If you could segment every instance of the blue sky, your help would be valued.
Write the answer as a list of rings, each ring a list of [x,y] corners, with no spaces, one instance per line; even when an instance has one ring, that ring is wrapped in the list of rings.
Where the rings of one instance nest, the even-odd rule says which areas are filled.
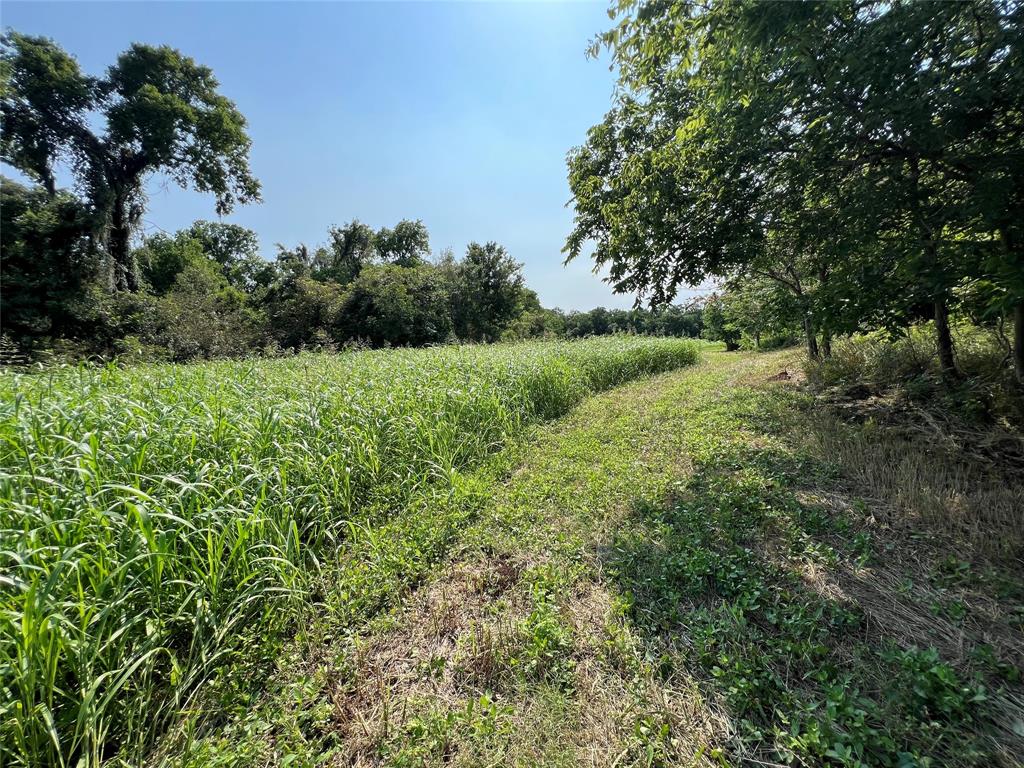
[[[414,3],[90,3],[3,2],[2,26],[51,37],[77,57],[85,72],[98,74],[132,41],[172,45],[214,70],[224,92],[249,120],[253,170],[263,185],[263,204],[240,207],[226,219],[255,229],[268,257],[275,243],[324,242],[328,227],[357,217],[375,227],[420,217],[428,227],[435,252],[448,245],[461,255],[469,241],[497,240],[525,265],[526,278],[546,306],[574,309],[632,305],[633,296],[615,296],[583,259],[563,268],[560,250],[571,225],[564,155],[608,109],[615,81],[606,59],[587,60],[587,43],[609,24],[605,2],[523,3],[418,2]],[[174,231],[199,218],[215,218],[212,200],[156,176],[151,184],[146,227]]]

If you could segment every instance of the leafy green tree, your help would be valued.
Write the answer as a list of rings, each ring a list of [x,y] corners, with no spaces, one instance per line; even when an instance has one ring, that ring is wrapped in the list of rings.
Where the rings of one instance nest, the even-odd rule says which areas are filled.
[[[593,259],[609,269],[609,279],[617,293],[634,293],[656,305],[668,304],[682,285],[696,285],[712,277],[721,277],[748,260],[760,233],[750,214],[749,185],[738,185],[727,201],[710,182],[723,183],[732,169],[719,156],[707,157],[718,144],[698,138],[700,122],[687,122],[688,95],[679,94],[679,105],[668,99],[637,100],[625,95],[600,124],[590,129],[586,143],[569,154],[569,183],[575,210],[574,227],[564,246],[568,261],[579,257],[588,243],[594,243]],[[745,152],[729,160],[738,167]]]
[[[610,333],[611,329],[608,310],[603,307],[597,307],[591,310],[584,312],[575,311],[568,314],[566,318],[566,335],[571,338],[580,338],[588,336],[605,335]]]
[[[566,333],[566,325],[564,313],[556,309],[537,308],[525,310],[520,316],[515,319],[503,333],[502,339],[507,341],[540,338],[557,338],[564,337]]]
[[[122,54],[101,78],[83,75],[76,61],[50,40],[11,32],[3,37],[0,55],[2,136],[0,157],[55,192],[55,168],[64,161],[73,172],[93,211],[97,240],[109,259],[111,285],[119,289],[137,290],[139,283],[130,243],[145,209],[144,182],[153,173],[165,173],[180,185],[215,195],[218,214],[228,213],[235,204],[259,200],[260,186],[249,170],[248,154],[250,145],[245,119],[230,100],[219,93],[214,73],[172,48],[135,44]]]
[[[900,232],[902,249],[899,271],[910,288],[906,293],[907,304],[925,301],[932,305],[941,365],[950,374],[956,370],[948,318],[954,288],[974,254],[962,237],[965,211],[956,202],[971,197],[971,182],[961,166],[971,163],[960,150],[964,138],[976,130],[986,130],[984,113],[992,106],[992,90],[1003,77],[995,50],[987,50],[978,38],[987,16],[998,28],[999,3],[931,4],[870,2],[859,4],[829,3],[781,8],[736,5],[734,47],[720,52],[718,72],[723,89],[745,83],[750,101],[775,103],[757,130],[785,133],[785,144],[820,156],[845,173],[838,180],[841,206],[872,226],[876,235],[894,224]],[[743,64],[752,57],[765,64]]]
[[[720,303],[721,312],[728,326],[740,332],[743,345],[751,343],[759,350],[767,339],[774,346],[788,342],[808,332],[808,319],[807,302],[782,282],[754,274],[738,276],[729,281],[717,298]],[[821,354],[829,356],[831,339],[827,331],[821,334]],[[807,339],[812,348],[817,348],[817,339],[813,336]]]
[[[703,323],[702,338],[712,341],[722,341],[725,345],[727,351],[734,351],[740,349],[741,330],[729,315],[723,297],[717,293],[708,297],[703,306]]]
[[[157,315],[157,298],[145,291],[127,292],[110,292],[105,285],[94,282],[87,286],[85,296],[73,305],[78,321],[75,332],[64,334],[59,342],[54,344],[54,348],[72,358],[97,356],[105,359],[129,350],[144,351],[137,348],[148,344],[159,345],[155,335],[160,324]],[[161,358],[160,350],[150,349],[145,352],[158,352],[153,357]]]
[[[5,178],[0,181],[0,327],[22,345],[29,348],[42,337],[57,337],[80,332],[82,304],[87,299],[89,282],[97,276],[98,260],[90,235],[91,225],[89,211],[72,196],[60,190],[49,192],[39,187],[28,187]]]
[[[586,312],[574,311],[561,316],[564,335],[571,338],[618,333],[629,333],[697,338],[702,330],[701,305],[695,304],[691,306],[669,305],[653,309],[609,310],[601,306]]]
[[[216,268],[216,264],[204,256],[201,260],[188,263],[175,277],[171,286],[155,303],[154,331],[148,339],[160,345],[172,359],[181,361],[202,358],[239,356],[254,348],[262,335],[262,325],[260,316],[246,304],[246,294],[231,286]]]
[[[330,244],[323,263],[316,272],[321,279],[330,279],[343,285],[350,283],[357,278],[363,268],[375,262],[377,255],[376,236],[372,228],[356,219],[341,227],[332,227],[329,232]]]
[[[286,287],[278,286],[269,295],[265,305],[271,335],[282,348],[296,349],[304,346],[329,342],[336,326],[344,295],[344,289],[336,283],[318,281],[296,269],[288,278]]]
[[[144,283],[157,295],[162,295],[168,292],[175,283],[178,276],[189,267],[215,275],[219,273],[217,265],[208,258],[199,240],[190,236],[186,230],[173,236],[161,233],[148,237],[144,240],[142,246],[135,251],[134,258],[139,267]]]
[[[374,241],[378,255],[387,263],[403,267],[414,267],[423,264],[428,258],[430,251],[428,230],[421,220],[402,220],[393,229],[381,228],[375,235]]]
[[[698,338],[702,330],[702,316],[699,306],[689,306],[671,305],[655,314],[653,332],[658,335]]]
[[[803,306],[808,339],[863,327],[907,324],[926,304],[935,322],[937,346],[944,371],[957,373],[948,319],[964,280],[994,278],[1008,305],[1018,306],[1020,263],[1012,222],[1021,222],[1019,177],[1022,137],[1021,4],[988,0],[966,3],[857,2],[771,3],[729,0],[712,4],[681,1],[618,4],[616,26],[598,41],[612,48],[623,90],[614,108],[570,157],[569,172],[577,218],[566,247],[569,259],[578,256],[588,241],[595,241],[595,260],[608,266],[614,285],[660,303],[669,299],[681,284],[754,271],[787,287]]]
[[[258,238],[254,231],[236,224],[200,220],[195,222],[186,232],[189,237],[199,242],[206,256],[217,264],[230,285],[247,293],[263,291],[270,287],[276,275],[273,264],[260,256]]]
[[[314,267],[319,260],[322,264],[323,257],[316,252],[311,252],[307,245],[302,244],[290,249],[281,244],[277,244],[277,253],[275,264],[277,275],[272,291],[277,294],[289,292],[299,278],[313,277]]]
[[[492,241],[482,245],[474,242],[469,244],[464,259],[457,263],[454,276],[455,284],[452,294],[455,331],[459,338],[475,341],[496,341],[518,314],[523,300],[524,279],[522,273],[522,264],[514,260],[503,247]]]
[[[449,288],[442,273],[431,265],[404,267],[387,264],[365,268],[349,287],[340,308],[334,336],[340,340],[363,340],[375,346],[417,346],[445,342],[453,332]]]

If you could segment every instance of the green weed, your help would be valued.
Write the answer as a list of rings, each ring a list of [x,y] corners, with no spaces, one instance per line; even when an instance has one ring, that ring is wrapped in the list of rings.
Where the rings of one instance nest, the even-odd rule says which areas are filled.
[[[692,477],[677,487],[670,504],[642,506],[631,530],[617,534],[611,561],[615,576],[630,599],[630,616],[655,644],[677,632],[685,633],[686,643],[669,654],[668,668],[687,665],[704,671],[707,689],[720,696],[737,723],[732,753],[760,755],[773,761],[865,767],[940,764],[944,755],[956,754],[960,764],[982,765],[990,757],[973,731],[988,700],[981,684],[966,682],[932,650],[883,649],[864,641],[863,617],[855,605],[822,595],[808,588],[798,573],[807,564],[833,570],[845,562],[857,569],[873,558],[872,539],[867,533],[850,536],[841,551],[821,537],[849,527],[847,523],[799,502],[790,487],[827,473],[806,470],[807,460],[774,443],[752,446],[741,438],[748,412],[756,411],[761,422],[784,406],[769,393],[739,388],[701,407],[688,425],[686,437],[699,461]]]

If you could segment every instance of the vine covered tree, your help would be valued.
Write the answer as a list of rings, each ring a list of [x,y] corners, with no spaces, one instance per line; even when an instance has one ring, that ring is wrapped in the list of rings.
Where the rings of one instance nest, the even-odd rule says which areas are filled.
[[[260,186],[249,168],[249,142],[245,120],[234,104],[221,93],[212,71],[170,47],[133,44],[100,78],[82,74],[77,62],[51,40],[10,32],[3,37],[0,58],[2,134],[0,157],[42,185],[50,195],[56,195],[58,167],[67,165],[89,204],[96,241],[107,260],[111,287],[137,291],[140,279],[130,243],[145,209],[145,180],[154,173],[164,173],[180,185],[214,195],[217,214],[226,214],[237,204],[260,200]]]

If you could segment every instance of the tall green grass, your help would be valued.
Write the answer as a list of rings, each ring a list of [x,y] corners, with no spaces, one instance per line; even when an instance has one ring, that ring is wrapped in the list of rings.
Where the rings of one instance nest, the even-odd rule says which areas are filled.
[[[0,765],[96,765],[110,758],[135,764],[176,714],[186,708],[225,660],[246,651],[244,645],[288,626],[306,601],[318,574],[354,529],[383,526],[421,489],[454,483],[459,470],[483,459],[533,422],[561,415],[589,394],[628,380],[695,362],[696,345],[678,340],[622,337],[581,342],[351,353],[186,366],[80,367],[33,374],[0,374]]]

